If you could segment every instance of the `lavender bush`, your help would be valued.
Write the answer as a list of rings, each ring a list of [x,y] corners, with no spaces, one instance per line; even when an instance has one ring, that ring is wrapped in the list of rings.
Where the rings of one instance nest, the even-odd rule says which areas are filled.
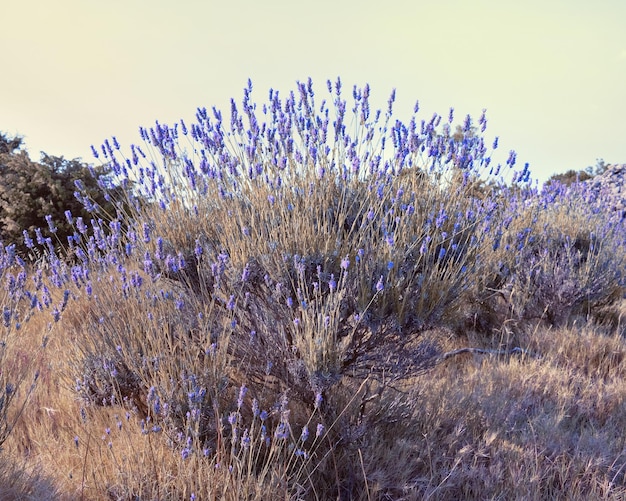
[[[439,327],[470,328],[490,335],[512,319],[520,325],[535,318],[555,325],[608,308],[624,294],[624,222],[607,216],[601,202],[578,185],[538,190],[531,185],[528,164],[516,172],[516,154],[511,151],[504,166],[494,165],[485,137],[486,116],[455,126],[453,109],[446,118],[417,119],[418,107],[407,125],[393,118],[393,93],[385,111],[370,111],[370,87],[353,88],[350,103],[343,97],[341,80],[327,83],[327,98],[320,101],[310,80],[283,98],[273,89],[263,106],[254,105],[249,81],[240,109],[233,100],[227,124],[219,110],[198,109],[195,122],[140,128],[143,145],[132,145],[126,153],[114,138],[93,151],[115,175],[98,180],[106,199],[116,204],[117,218],[101,213],[77,182],[75,195],[94,216],[88,221],[65,214],[75,234],[69,239],[70,260],[60,259],[51,240],[26,233],[25,246],[43,248],[45,257],[33,272],[35,289],[26,286],[26,270],[7,247],[3,277],[9,300],[4,308],[5,324],[14,330],[30,311],[48,310],[51,324],[60,320],[74,343],[72,384],[86,408],[95,407],[125,408],[137,418],[137,432],[164,442],[175,457],[178,472],[212,470],[222,476],[216,491],[204,492],[204,498],[217,497],[235,484],[241,489],[268,488],[277,476],[286,480],[281,492],[317,497],[316,490],[349,497],[363,487],[363,474],[348,458],[389,433],[389,422],[398,429],[410,411],[394,388],[434,367],[444,356],[438,339],[423,334]],[[161,498],[161,494],[120,469],[119,476],[138,497]],[[400,480],[392,475],[379,488],[390,495]],[[10,270],[15,263],[25,269],[16,277]],[[185,496],[202,494],[200,483]],[[116,458],[113,439],[105,449]],[[170,475],[155,463],[155,475]]]
[[[8,437],[19,418],[35,386],[38,376],[37,369],[32,367],[32,359],[22,356],[16,349],[19,345],[19,332],[23,325],[29,321],[34,311],[40,306],[36,294],[24,294],[27,279],[27,275],[24,261],[16,254],[15,245],[4,246],[0,240],[0,281],[3,285],[0,295],[0,307],[2,311],[2,316],[0,330],[0,448]],[[46,340],[45,336],[41,346],[45,347]]]

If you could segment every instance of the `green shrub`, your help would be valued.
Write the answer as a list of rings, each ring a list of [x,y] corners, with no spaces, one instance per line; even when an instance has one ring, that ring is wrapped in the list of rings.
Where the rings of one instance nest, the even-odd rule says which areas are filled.
[[[100,186],[103,179],[109,177],[110,171],[104,166],[92,167],[77,160],[69,160],[43,153],[39,162],[32,161],[26,152],[20,150],[22,139],[18,137],[10,138],[0,133],[0,238],[6,245],[15,244],[17,251],[25,255],[32,250],[25,242],[24,231],[28,231],[33,238],[36,228],[41,228],[41,234],[37,238],[39,246],[43,244],[45,238],[50,238],[57,247],[57,252],[68,246],[68,240],[75,232],[69,218],[83,217],[87,222],[98,210],[112,218],[116,215],[113,206],[107,199],[110,195],[104,193]],[[74,195],[77,190],[76,181],[83,184],[79,199]]]

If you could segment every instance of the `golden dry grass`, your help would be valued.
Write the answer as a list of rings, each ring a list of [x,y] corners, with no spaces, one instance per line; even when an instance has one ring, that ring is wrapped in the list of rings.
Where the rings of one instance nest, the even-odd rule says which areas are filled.
[[[560,329],[528,326],[519,340],[521,346],[537,356],[460,355],[451,358],[424,375],[414,378],[400,393],[389,389],[378,399],[387,412],[370,415],[368,423],[352,423],[357,434],[359,426],[370,426],[355,443],[356,457],[337,459],[358,461],[367,483],[360,499],[623,499],[626,495],[626,381],[626,343],[618,328],[606,329],[584,324]],[[296,492],[272,472],[260,483],[251,476],[216,473],[213,464],[196,457],[184,463],[168,446],[164,435],[138,433],[140,417],[119,407],[88,407],[85,421],[81,416],[81,403],[71,389],[69,347],[77,341],[61,322],[53,327],[47,349],[38,351],[43,324],[34,319],[22,333],[20,348],[24,353],[39,353],[40,383],[3,451],[5,499],[189,499],[192,492],[203,492],[201,499],[297,499]],[[444,330],[432,333],[448,350],[479,343],[479,339],[454,335]],[[493,346],[492,340],[484,340],[483,347]],[[324,500],[323,490],[316,494]]]

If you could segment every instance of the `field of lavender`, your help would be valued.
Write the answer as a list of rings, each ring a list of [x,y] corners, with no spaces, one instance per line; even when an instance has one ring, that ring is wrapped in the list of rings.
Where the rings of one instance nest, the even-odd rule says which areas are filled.
[[[140,128],[142,143],[125,149],[113,137],[92,153],[113,172],[97,182],[116,213],[105,212],[76,182],[76,196],[94,216],[89,222],[66,211],[66,222],[76,230],[65,242],[56,237],[55,220],[34,233],[24,232],[25,256],[9,241],[0,248],[2,322],[0,360],[0,499],[171,500],[310,500],[509,499],[623,499],[626,495],[626,304],[626,217],[596,182],[533,184],[527,164],[518,170],[514,151],[502,166],[491,160],[499,139],[485,142],[486,116],[455,122],[454,112],[421,121],[418,107],[408,124],[393,118],[393,93],[383,111],[370,110],[368,85],[344,94],[339,80],[315,91],[310,80],[284,96],[272,90],[265,105],[254,104],[249,81],[241,105],[233,101],[229,119],[218,110],[197,109],[196,122]]]

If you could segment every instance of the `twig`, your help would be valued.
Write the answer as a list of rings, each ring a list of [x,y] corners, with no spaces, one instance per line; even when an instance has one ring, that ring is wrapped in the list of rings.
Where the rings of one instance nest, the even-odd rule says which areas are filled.
[[[528,356],[534,358],[540,358],[540,355],[534,354],[527,350],[517,347],[507,350],[500,350],[467,347],[447,352],[440,356],[437,363],[444,361],[451,357],[465,353],[479,354],[501,356],[519,355]]]

